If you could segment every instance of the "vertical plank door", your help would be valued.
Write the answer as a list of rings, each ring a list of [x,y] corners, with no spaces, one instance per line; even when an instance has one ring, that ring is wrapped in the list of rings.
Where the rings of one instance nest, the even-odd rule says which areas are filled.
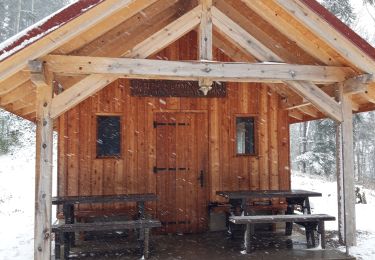
[[[208,159],[208,143],[207,122],[205,113],[185,113],[181,112],[165,113],[158,112],[155,116],[154,128],[157,132],[156,153],[156,164],[154,170],[157,181],[157,194],[159,198],[157,207],[158,217],[161,221],[163,225],[162,230],[165,233],[193,233],[202,232],[207,229],[207,201]]]

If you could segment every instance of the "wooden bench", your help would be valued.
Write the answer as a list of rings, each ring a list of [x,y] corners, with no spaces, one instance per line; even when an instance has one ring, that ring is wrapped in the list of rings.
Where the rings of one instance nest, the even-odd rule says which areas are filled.
[[[335,220],[335,217],[324,214],[305,214],[301,215],[265,215],[243,216],[231,216],[229,219],[230,222],[237,224],[246,225],[246,229],[244,237],[244,244],[246,253],[251,253],[251,236],[253,232],[253,225],[260,223],[276,223],[281,222],[292,223],[296,223],[305,227],[307,244],[308,247],[315,247],[314,231],[318,227],[318,232],[321,236],[321,245],[324,250],[325,246],[325,234],[324,221],[331,221]]]
[[[63,241],[64,247],[64,259],[69,259],[70,247],[71,247],[70,234],[75,232],[92,231],[119,231],[131,229],[135,229],[139,230],[139,240],[140,244],[141,252],[146,260],[149,255],[149,234],[151,228],[161,227],[161,223],[159,220],[146,219],[142,220],[121,221],[107,222],[80,223],[66,224],[58,224],[52,226],[52,230],[55,234],[55,255],[56,259],[60,259],[61,255],[61,245]]]

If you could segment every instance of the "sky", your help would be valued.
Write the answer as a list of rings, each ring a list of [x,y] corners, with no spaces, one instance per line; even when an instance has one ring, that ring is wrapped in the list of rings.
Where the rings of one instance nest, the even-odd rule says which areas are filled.
[[[367,8],[363,5],[362,0],[351,0],[351,3],[354,9],[357,16],[357,23],[353,25],[355,29],[355,31],[365,38],[375,47],[375,8],[368,5],[367,4]]]

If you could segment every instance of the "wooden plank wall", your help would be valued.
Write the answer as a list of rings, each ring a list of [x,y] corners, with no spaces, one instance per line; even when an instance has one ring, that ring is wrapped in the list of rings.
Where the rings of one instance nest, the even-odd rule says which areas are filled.
[[[153,125],[155,111],[207,111],[210,128],[206,136],[209,140],[208,160],[209,178],[208,198],[211,202],[221,200],[215,194],[216,190],[275,189],[290,189],[289,152],[289,129],[287,112],[280,108],[281,97],[264,84],[234,83],[227,84],[228,98],[152,98],[130,97],[129,80],[120,79],[85,101],[59,118],[59,186],[59,195],[82,195],[156,192],[156,178],[152,170],[155,164],[156,152],[156,132]],[[108,114],[121,115],[122,127],[122,156],[118,159],[96,159],[96,114],[104,115]],[[257,156],[235,156],[235,115],[253,115],[257,117]],[[197,58],[197,45],[197,34],[192,32],[153,57],[158,59],[193,60]],[[220,50],[216,49],[214,55],[218,61],[231,61]],[[104,208],[100,205],[93,206],[94,210],[120,208],[120,204]],[[91,210],[88,206],[81,206],[81,210]]]

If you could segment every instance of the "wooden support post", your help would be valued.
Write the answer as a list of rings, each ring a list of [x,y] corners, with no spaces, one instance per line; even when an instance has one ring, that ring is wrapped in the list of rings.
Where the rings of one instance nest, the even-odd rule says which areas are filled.
[[[212,60],[213,56],[212,49],[212,27],[213,29],[212,20],[211,10],[212,4],[212,0],[200,0],[202,8],[202,13],[200,25],[199,36],[199,52],[200,60]]]
[[[202,13],[199,32],[199,56],[200,60],[211,61],[213,58],[213,53],[212,49],[213,43],[213,27],[211,10],[212,6],[212,0],[200,0],[202,8]],[[213,80],[209,79],[200,79],[199,82],[200,90],[207,96],[208,91],[212,89]]]
[[[338,98],[341,102],[343,122],[337,125],[337,183],[338,187],[339,231],[339,240],[346,245],[347,249],[351,246],[356,245],[356,225],[355,210],[354,177],[353,140],[353,120],[351,100],[349,95],[343,94],[343,87],[341,84]]]
[[[36,108],[37,121],[36,136],[36,158],[35,181],[35,213],[34,246],[34,259],[43,260],[49,260],[51,257],[51,223],[52,205],[51,201],[52,197],[52,155],[53,139],[52,135],[53,129],[53,121],[50,116],[50,108],[52,97],[52,85],[47,84],[42,71],[37,71],[40,69],[31,72],[31,80],[36,86],[37,97]]]

